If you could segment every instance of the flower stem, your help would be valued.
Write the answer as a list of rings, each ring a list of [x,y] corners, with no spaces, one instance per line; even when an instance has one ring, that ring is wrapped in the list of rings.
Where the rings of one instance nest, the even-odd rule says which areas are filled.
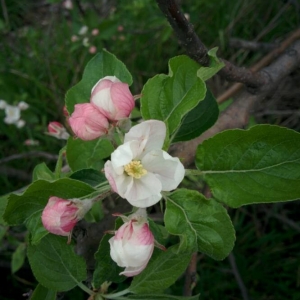
[[[59,151],[59,155],[58,160],[56,164],[55,171],[55,179],[59,179],[60,177],[62,167],[63,159],[63,155],[64,155],[66,150],[66,146],[64,147]]]
[[[77,283],[78,287],[79,287],[84,291],[90,295],[92,295],[95,293],[87,287],[87,286],[80,282]]]
[[[105,298],[110,299],[115,299],[119,297],[129,293],[131,291],[128,289],[126,289],[117,293],[112,294],[108,294],[104,295]]]

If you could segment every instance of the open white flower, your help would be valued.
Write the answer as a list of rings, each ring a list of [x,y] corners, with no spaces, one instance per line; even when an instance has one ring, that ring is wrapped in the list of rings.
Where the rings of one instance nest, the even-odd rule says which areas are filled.
[[[7,124],[16,124],[20,118],[20,108],[16,106],[6,105],[5,110],[6,118],[5,116],[4,122]]]
[[[166,152],[161,149],[163,145],[166,134],[166,126],[162,121],[154,120],[148,120],[131,128],[125,136],[124,144],[118,147],[111,155],[111,161],[105,162],[105,175],[113,189],[117,193],[122,197],[128,200],[129,203],[137,207],[148,207],[153,205],[161,199],[161,191],[170,191],[176,188],[184,177],[185,171],[183,166],[179,159],[172,157]]]

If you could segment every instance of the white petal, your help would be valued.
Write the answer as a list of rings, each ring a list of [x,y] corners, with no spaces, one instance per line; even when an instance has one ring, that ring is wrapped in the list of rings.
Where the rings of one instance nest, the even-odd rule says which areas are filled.
[[[117,148],[111,155],[111,159],[113,167],[114,167],[116,172],[119,174],[121,173],[119,169],[117,169],[126,165],[132,161],[137,155],[138,146],[138,142],[134,141],[131,142],[125,143]]]
[[[147,261],[145,264],[139,267],[127,267],[124,271],[119,274],[119,275],[123,275],[129,277],[131,277],[137,275],[142,272],[145,268],[147,264]]]
[[[151,206],[158,202],[162,198],[160,193],[162,189],[162,185],[158,178],[154,174],[148,173],[139,179],[133,179],[132,184],[127,190],[124,196],[128,201],[131,205],[142,208]],[[130,175],[129,177],[133,178]]]
[[[162,185],[162,191],[170,191],[176,188],[180,183],[183,180],[185,172],[184,167],[178,158],[170,156],[168,153],[162,150],[153,150],[144,156],[141,162],[146,170],[154,174],[158,178]]]
[[[127,265],[126,260],[124,260],[124,253],[122,244],[122,240],[115,240],[113,236],[109,241],[110,245],[110,255],[113,260],[121,267],[126,267]]]
[[[138,267],[144,264],[149,260],[152,254],[154,246],[154,244],[145,246],[141,246],[133,245],[128,243],[128,244],[123,245],[124,262],[126,259],[126,266],[137,267]]]
[[[114,115],[116,112],[115,106],[111,99],[110,88],[105,88],[98,92],[94,95],[91,98],[91,103],[92,103],[99,108],[102,113],[102,110],[109,113],[109,114]]]
[[[166,127],[164,122],[156,120],[149,120],[141,123],[135,126],[133,126],[127,134],[125,134],[124,142],[135,140],[139,141],[140,145],[140,148],[142,148],[145,154],[150,151],[154,149],[161,149],[163,145],[166,134]]]

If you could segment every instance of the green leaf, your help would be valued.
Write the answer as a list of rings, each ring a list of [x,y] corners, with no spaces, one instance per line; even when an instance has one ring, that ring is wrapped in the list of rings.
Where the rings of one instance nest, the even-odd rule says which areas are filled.
[[[30,300],[56,300],[56,291],[53,291],[46,288],[40,284],[38,284],[30,298]]]
[[[171,137],[179,126],[183,117],[197,105],[200,101],[204,99],[206,92],[206,87],[201,78],[197,77],[197,72],[200,67],[196,62],[184,55],[170,59],[169,64],[169,75],[161,74],[149,79],[142,90],[141,105],[141,111],[142,115],[145,120],[152,119],[156,119],[164,121],[167,124]]]
[[[42,223],[41,216],[41,210],[37,211],[29,218],[25,221],[26,226],[31,233],[31,243],[34,244],[38,244],[41,239],[49,233],[44,227]]]
[[[95,255],[96,263],[96,267],[93,276],[93,286],[96,288],[100,288],[101,284],[106,281],[110,281],[118,283],[123,281],[127,278],[123,275],[119,275],[123,270],[125,268],[118,267],[116,263],[111,259],[110,254],[110,246],[108,240],[113,236],[105,234],[102,239],[100,243],[99,247]]]
[[[168,238],[169,234],[165,227],[154,222],[152,219],[148,218],[149,226],[151,231],[154,236],[155,240],[156,241],[161,244],[165,246],[166,240]]]
[[[22,266],[24,263],[26,255],[26,244],[21,242],[14,252],[12,256],[11,267],[12,273],[14,273],[18,271]]]
[[[178,249],[177,245],[170,247],[167,251],[155,250],[154,254],[145,270],[140,274],[134,277],[134,278],[129,289],[132,293],[143,294],[151,293],[156,291],[160,291],[164,290],[174,283],[177,279],[185,270],[190,260],[191,253],[187,252],[183,253],[177,253]]]
[[[69,178],[81,181],[86,183],[93,187],[94,187],[106,181],[108,181],[107,180],[103,172],[98,171],[94,169],[83,169],[73,173]]]
[[[55,177],[53,173],[47,166],[45,163],[41,163],[36,166],[33,171],[33,181],[40,180],[40,179],[43,180],[51,181],[55,179]]]
[[[247,204],[277,202],[282,201],[295,200],[300,198],[300,134],[292,130],[281,127],[269,125],[258,125],[246,130],[229,130],[218,134],[198,146],[196,157],[196,166],[203,174],[205,179],[211,188],[215,198],[223,202],[232,207],[238,207]]]
[[[80,139],[75,139],[70,137],[67,142],[67,148],[66,152],[67,158],[68,163],[73,172],[79,170],[92,168],[97,170],[101,170],[104,165],[103,159],[109,156],[114,150],[113,146],[108,140],[104,139],[100,139],[89,141],[84,141]]]
[[[193,109],[185,116],[184,120],[176,134],[175,139],[174,137],[173,142],[186,141],[193,139],[199,136],[208,129],[214,125],[218,118],[219,112],[218,105],[215,98],[212,94],[208,89],[204,100],[198,103],[198,105]]]
[[[41,180],[36,181],[30,185],[26,191],[22,195],[11,194],[4,214],[5,221],[10,225],[17,225],[26,222],[26,224],[33,235],[34,243],[38,242],[45,232],[44,231],[40,221],[41,214],[48,201],[49,197],[56,196],[65,199],[79,198],[92,193],[96,190],[85,183],[67,178],[63,178],[53,182]]]
[[[74,105],[78,103],[86,103],[90,101],[91,90],[96,83],[101,79],[106,76],[115,76],[121,81],[129,84],[130,86],[132,83],[132,77],[125,65],[112,54],[105,50],[103,50],[94,56],[89,62],[86,67],[84,71],[82,80],[68,91],[66,95],[66,105],[67,109],[70,114],[74,111]]]
[[[6,223],[4,219],[3,218],[4,213],[7,205],[8,201],[9,194],[7,194],[5,195],[0,197],[0,224],[5,225],[6,225]]]
[[[142,294],[144,295],[138,294],[140,295],[129,295],[125,297],[118,297],[117,300],[125,300],[129,299],[142,300],[198,300],[200,295],[198,295],[187,297],[175,296],[163,294]]]
[[[84,259],[75,254],[73,249],[73,245],[67,244],[67,238],[49,234],[41,240],[41,242],[37,245],[29,245],[27,253],[30,265],[34,275],[39,282],[45,287],[54,291],[67,291],[75,287],[80,282],[86,279],[86,267]]]
[[[208,200],[199,192],[185,189],[179,189],[167,197],[165,217],[165,224],[168,231],[172,234],[180,236],[181,241],[179,250],[182,252],[189,251],[200,251],[217,260],[222,260],[230,253],[233,248],[235,239],[235,231],[226,210],[223,206],[212,199]]]
[[[202,67],[198,70],[197,75],[204,81],[208,80],[210,78],[214,75],[221,69],[226,65],[218,59],[216,54],[218,49],[217,47],[214,48],[208,51],[208,54],[210,58],[210,66],[208,67]]]

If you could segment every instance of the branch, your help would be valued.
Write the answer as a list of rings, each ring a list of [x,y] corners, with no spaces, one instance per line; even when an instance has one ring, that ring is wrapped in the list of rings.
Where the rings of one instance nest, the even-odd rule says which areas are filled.
[[[203,66],[209,66],[209,58],[207,54],[207,49],[195,32],[192,24],[187,21],[176,0],[156,0],[159,7],[166,17],[173,29],[181,45],[185,48],[187,55]],[[217,73],[229,81],[240,82],[251,88],[257,88],[263,86],[266,82],[265,74],[257,73],[255,74],[251,71],[244,68],[237,67],[228,61],[221,59],[219,59],[225,63],[225,67]]]
[[[56,160],[58,159],[58,155],[54,155],[46,152],[40,151],[29,151],[31,152],[16,154],[12,155],[8,157],[6,157],[2,159],[0,159],[0,164],[3,164],[13,160],[20,159],[22,159],[26,157],[32,157],[30,156],[38,157],[42,157],[46,158],[50,160]]]

